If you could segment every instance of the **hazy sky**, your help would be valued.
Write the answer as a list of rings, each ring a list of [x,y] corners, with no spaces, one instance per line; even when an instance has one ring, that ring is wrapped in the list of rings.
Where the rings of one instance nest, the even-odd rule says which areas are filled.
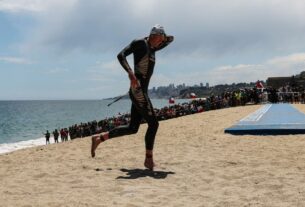
[[[184,83],[190,85],[208,82],[212,85],[223,83],[244,82],[263,80],[270,76],[290,76],[305,70],[305,0],[299,0],[189,0],[82,0],[0,0],[0,100],[12,99],[99,99],[124,94],[129,89],[129,81],[126,73],[119,64],[116,57],[119,51],[134,39],[146,36],[154,24],[158,23],[164,26],[166,32],[174,36],[175,40],[171,45],[157,53],[157,60],[150,88],[163,85]],[[129,61],[132,65],[132,56]]]

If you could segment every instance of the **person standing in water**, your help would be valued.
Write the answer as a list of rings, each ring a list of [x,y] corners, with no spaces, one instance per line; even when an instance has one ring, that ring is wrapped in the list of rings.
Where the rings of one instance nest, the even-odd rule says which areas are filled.
[[[138,39],[133,41],[118,54],[118,59],[123,68],[128,74],[130,81],[130,86],[129,95],[132,102],[131,111],[131,117],[129,125],[117,127],[101,135],[95,135],[92,137],[91,156],[95,158],[95,151],[99,144],[109,139],[115,138],[120,136],[133,134],[137,133],[141,122],[142,118],[147,122],[148,126],[145,136],[145,144],[146,150],[144,166],[152,171],[155,165],[153,159],[153,150],[155,139],[159,124],[149,97],[148,96],[148,88],[150,79],[153,73],[155,62],[155,52],[165,47],[174,40],[174,37],[166,35],[163,27],[157,24],[151,29],[149,37]],[[126,57],[132,53],[134,57],[134,72],[131,68],[127,61]]]

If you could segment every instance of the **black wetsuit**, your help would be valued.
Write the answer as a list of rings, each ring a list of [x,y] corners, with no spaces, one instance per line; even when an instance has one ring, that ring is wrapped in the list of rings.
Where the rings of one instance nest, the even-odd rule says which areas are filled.
[[[136,89],[130,88],[129,93],[130,98],[132,102],[131,111],[131,116],[130,125],[122,126],[115,128],[109,132],[109,137],[110,139],[115,137],[137,133],[142,119],[146,120],[148,127],[145,137],[145,143],[147,151],[153,149],[155,137],[159,124],[157,119],[151,102],[148,96],[148,88],[150,79],[153,73],[155,62],[155,52],[163,48],[173,41],[173,37],[168,36],[165,41],[157,48],[151,48],[148,42],[148,38],[141,39],[132,41],[131,44],[124,48],[118,55],[118,59],[123,68],[128,72],[131,69],[127,61],[126,57],[132,53],[133,53],[134,57],[134,73],[136,77],[139,81],[141,87]]]

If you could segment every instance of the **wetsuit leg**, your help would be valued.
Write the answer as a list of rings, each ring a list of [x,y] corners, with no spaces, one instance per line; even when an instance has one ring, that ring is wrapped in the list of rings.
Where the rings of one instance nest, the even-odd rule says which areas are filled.
[[[148,126],[147,133],[146,131],[145,138],[145,145],[147,150],[152,150],[154,145],[155,138],[159,124],[156,116],[154,112],[152,104],[146,93],[144,93],[141,89],[137,89],[135,90],[131,90],[130,93],[130,97],[132,102],[131,115],[131,120],[129,125],[116,127],[110,131],[109,132],[109,139],[118,137],[120,136],[133,134],[137,132],[139,128],[142,118],[147,122]]]
[[[132,103],[131,112],[131,117],[129,125],[120,126],[113,129],[109,131],[109,139],[125,135],[128,135],[137,133],[138,130],[141,122],[142,118],[141,114],[139,113],[135,105],[133,104]]]
[[[130,97],[133,103],[138,111],[142,116],[149,126],[145,135],[145,141],[146,149],[149,150],[153,150],[154,143],[155,139],[155,136],[157,132],[159,124],[156,116],[154,112],[152,104],[147,94],[148,93],[144,93],[141,89],[135,89],[130,91]]]
[[[148,99],[148,100],[150,107],[152,110],[152,115],[150,114],[149,113],[147,117],[146,115],[143,116],[145,120],[146,120],[148,124],[148,128],[145,137],[146,149],[149,150],[153,150],[153,149],[155,138],[159,125],[157,118],[153,109],[153,107],[149,98]],[[146,96],[148,97],[147,94]]]

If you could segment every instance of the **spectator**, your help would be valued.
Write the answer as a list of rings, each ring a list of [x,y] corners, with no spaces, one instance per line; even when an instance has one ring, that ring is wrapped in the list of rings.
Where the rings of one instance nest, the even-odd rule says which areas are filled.
[[[53,131],[54,141],[55,143],[59,143],[58,142],[59,133],[56,128],[54,132]]]
[[[50,144],[50,134],[48,130],[47,130],[45,135],[44,133],[46,140],[46,145],[49,144]]]

